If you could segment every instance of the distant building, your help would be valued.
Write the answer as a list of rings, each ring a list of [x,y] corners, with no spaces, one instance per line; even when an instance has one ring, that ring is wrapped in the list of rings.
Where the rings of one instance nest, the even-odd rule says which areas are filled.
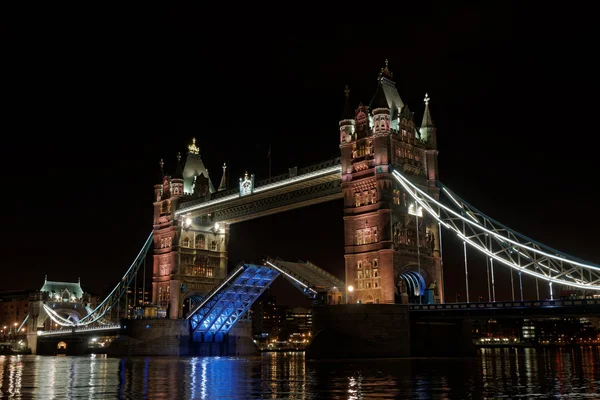
[[[0,332],[5,335],[14,332],[15,328],[19,328],[28,313],[29,301],[29,296],[30,290],[21,290],[17,291],[10,291],[0,292]]]

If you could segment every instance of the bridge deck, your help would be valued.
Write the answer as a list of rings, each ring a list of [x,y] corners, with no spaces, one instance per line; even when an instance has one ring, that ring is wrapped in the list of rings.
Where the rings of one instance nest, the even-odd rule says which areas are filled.
[[[267,258],[267,264],[271,263],[274,266],[280,268],[284,273],[284,277],[290,281],[295,286],[304,291],[307,287],[319,291],[339,290],[343,292],[345,284],[342,280],[315,265],[308,261],[301,261],[293,262],[276,259]]]

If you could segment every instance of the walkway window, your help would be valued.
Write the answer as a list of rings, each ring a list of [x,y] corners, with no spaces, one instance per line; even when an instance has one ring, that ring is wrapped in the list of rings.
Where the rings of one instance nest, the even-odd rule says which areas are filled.
[[[185,237],[182,242],[182,246],[185,247],[190,247],[190,239],[187,237]]]
[[[401,204],[400,203],[400,193],[398,189],[394,189],[393,192],[393,203],[397,205]]]
[[[206,243],[205,236],[202,234],[198,234],[195,239],[195,248],[199,249],[203,249],[206,247]]]
[[[217,249],[217,242],[214,240],[212,240],[211,245],[211,249],[212,251],[216,251]]]

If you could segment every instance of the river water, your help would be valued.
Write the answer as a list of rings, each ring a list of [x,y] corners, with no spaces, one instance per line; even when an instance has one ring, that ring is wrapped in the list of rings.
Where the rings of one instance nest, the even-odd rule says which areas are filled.
[[[478,357],[455,359],[430,358],[426,359],[379,359],[342,361],[306,361],[303,353],[267,353],[254,357],[217,357],[195,358],[144,357],[113,358],[102,355],[80,356],[0,356],[0,379],[2,398],[19,399],[212,399],[292,398],[297,399],[431,399],[536,398],[600,398],[600,347],[583,347],[572,349],[483,349]]]

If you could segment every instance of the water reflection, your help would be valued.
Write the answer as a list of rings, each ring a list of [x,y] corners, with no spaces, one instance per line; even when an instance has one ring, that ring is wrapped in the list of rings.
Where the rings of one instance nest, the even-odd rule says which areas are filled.
[[[323,398],[338,399],[392,398],[415,399],[515,398],[580,397],[596,398],[600,390],[600,349],[589,347],[555,349],[483,349],[479,357],[460,359],[414,359],[327,361],[318,362],[305,360],[303,353],[265,353],[261,356],[244,358],[232,357],[181,358],[155,357],[110,358],[100,355],[73,357],[0,356],[0,387],[2,398],[21,399],[37,398],[52,399],[95,399],[118,398],[167,399],[235,399],[266,398],[317,399]]]

